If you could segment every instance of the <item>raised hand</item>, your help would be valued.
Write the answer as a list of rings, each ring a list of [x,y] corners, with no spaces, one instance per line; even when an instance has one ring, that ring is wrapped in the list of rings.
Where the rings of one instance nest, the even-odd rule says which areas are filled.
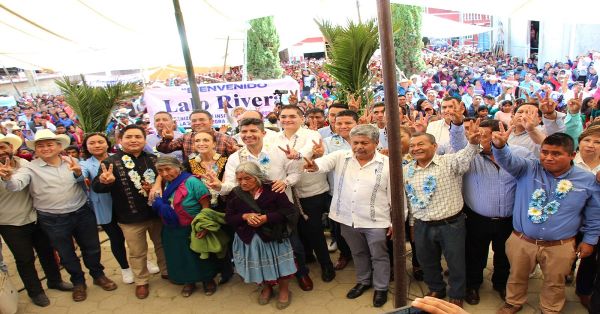
[[[578,114],[580,111],[582,104],[582,98],[583,92],[580,92],[575,95],[575,98],[569,100],[567,104],[568,110],[570,114]]]
[[[4,162],[0,161],[0,178],[4,179],[5,180],[10,180],[11,177],[14,170],[15,169],[11,166],[11,162],[9,158],[8,157],[3,161]]]
[[[282,180],[276,180],[272,182],[272,191],[278,193],[284,193],[287,187],[287,184]]]
[[[77,160],[71,157],[64,156],[60,157],[69,165],[69,170],[71,170],[77,177],[81,176],[82,172],[82,169]]]
[[[305,162],[304,169],[308,172],[315,172],[319,169],[316,163],[312,160],[305,157],[304,158]]]
[[[114,183],[116,179],[113,173],[113,164],[109,164],[108,170],[103,162],[102,164],[101,162],[101,174],[99,175],[99,179],[100,183],[105,184],[110,184]]]
[[[431,115],[427,114],[424,117],[423,115],[420,111],[416,120],[415,118],[414,127],[416,132],[420,132],[422,133],[426,132],[430,116]]]
[[[324,99],[318,98],[316,100],[315,107],[321,109],[323,109],[323,111],[326,107],[326,103]]]
[[[225,148],[226,152],[230,155],[237,151],[239,148],[239,147],[236,142],[232,141],[225,141]]]
[[[161,133],[161,137],[166,140],[172,140],[174,137],[174,130],[169,128],[163,128],[163,129]]]
[[[453,124],[458,125],[462,124],[464,119],[464,115],[465,107],[459,104],[457,106],[456,104],[451,118]]]
[[[525,114],[521,116],[521,123],[524,128],[529,132],[533,131],[538,125],[534,120],[535,119],[531,116],[527,114]]]
[[[202,177],[204,180],[205,185],[210,188],[217,191],[220,191],[222,186],[222,182],[218,179],[216,174],[212,171],[207,171]]]
[[[228,111],[228,100],[225,98],[223,98],[223,103],[222,101],[223,106],[223,110],[225,114],[226,113],[227,115]]]
[[[506,144],[513,129],[513,125],[507,130],[505,130],[503,123],[499,123],[499,131],[494,131],[492,134],[492,142],[495,147],[500,148],[504,147]]]
[[[557,106],[556,102],[552,99],[550,97],[550,91],[546,90],[545,97],[541,97],[541,95],[539,92],[536,94],[539,100],[539,107],[543,114],[546,115],[553,115]]]
[[[364,114],[360,117],[359,116],[358,124],[369,124],[371,123],[373,119],[372,120],[372,115],[370,111],[371,110],[366,110],[362,113]]]
[[[298,103],[298,91],[291,91],[290,89],[290,95],[288,99],[288,101],[290,105],[297,105]]]
[[[226,124],[222,124],[224,125],[221,125],[218,132],[224,134],[226,134],[229,129],[229,126]]]
[[[294,149],[289,147],[289,145],[286,145],[286,148],[282,148],[281,146],[278,146],[279,149],[285,153],[287,159],[294,160],[298,159],[299,155],[299,153]]]
[[[312,158],[315,159],[323,156],[324,154],[324,148],[323,141],[321,138],[318,143],[313,140],[313,144],[312,153],[313,153]]]
[[[481,120],[479,117],[477,120],[472,123],[471,124],[467,130],[466,133],[467,138],[470,144],[479,144],[481,140],[481,133],[479,129],[480,124]]]

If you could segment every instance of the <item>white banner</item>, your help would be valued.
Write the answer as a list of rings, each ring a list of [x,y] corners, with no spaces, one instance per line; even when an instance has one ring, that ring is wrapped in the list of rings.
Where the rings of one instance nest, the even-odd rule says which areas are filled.
[[[212,114],[215,127],[228,123],[223,108],[223,100],[227,98],[230,113],[236,107],[244,107],[250,110],[258,110],[264,115],[272,112],[279,97],[274,94],[275,90],[290,91],[299,91],[299,83],[291,78],[275,80],[265,80],[208,84],[198,85],[201,103],[199,108],[208,111]],[[178,126],[190,127],[189,114],[193,111],[191,91],[189,87],[164,87],[144,90],[144,101],[153,125],[153,116],[160,111],[167,111],[173,116]]]

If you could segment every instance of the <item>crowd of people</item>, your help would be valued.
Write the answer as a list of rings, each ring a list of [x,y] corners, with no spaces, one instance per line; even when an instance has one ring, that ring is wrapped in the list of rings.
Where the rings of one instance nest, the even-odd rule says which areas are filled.
[[[204,294],[212,295],[236,273],[246,282],[262,285],[257,302],[266,305],[275,297],[278,309],[285,309],[292,301],[290,282],[293,278],[304,292],[314,287],[307,263],[318,263],[322,282],[329,282],[353,260],[357,284],[345,296],[353,300],[372,288],[373,307],[385,305],[393,275],[391,208],[387,119],[374,61],[374,102],[365,104],[350,94],[346,103],[338,101],[335,81],[323,71],[320,59],[301,64],[284,64],[285,73],[300,80],[300,91],[293,91],[265,117],[258,111],[230,107],[227,113],[233,129],[215,128],[211,112],[197,109],[189,115],[191,130],[181,129],[167,111],[149,116],[130,103],[122,104],[106,132],[86,134],[78,127],[77,117],[61,96],[23,94],[16,107],[3,108],[0,141],[0,234],[15,258],[18,272],[33,303],[40,306],[50,305],[34,266],[36,252],[48,280],[48,288],[71,291],[74,302],[87,299],[86,279],[73,242],[78,246],[93,283],[108,291],[118,287],[102,270],[97,224],[106,232],[125,284],[134,284],[137,298],[148,298],[152,272],[182,287],[181,294],[189,298],[201,283]],[[477,305],[490,246],[494,252],[492,284],[505,303],[497,313],[517,313],[526,302],[529,277],[538,264],[544,276],[539,305],[543,313],[559,313],[565,304],[565,283],[575,281],[580,302],[594,313],[600,310],[600,280],[594,281],[599,266],[596,247],[600,229],[600,116],[595,53],[538,69],[533,63],[487,53],[424,53],[427,69],[398,83],[405,194],[406,228],[412,251],[412,277],[428,285],[427,297],[414,303],[423,308],[437,304],[432,298],[449,300],[443,307],[459,311],[464,302]],[[153,242],[158,266],[148,262],[148,238]],[[70,277],[71,284],[62,280],[53,249]],[[447,262],[447,281],[441,263],[442,256]],[[329,253],[339,250],[337,261]],[[330,243],[324,234],[330,230]]]

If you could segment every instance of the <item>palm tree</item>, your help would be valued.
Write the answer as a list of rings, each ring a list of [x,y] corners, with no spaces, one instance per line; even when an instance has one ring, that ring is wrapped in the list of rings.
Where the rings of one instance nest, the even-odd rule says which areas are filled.
[[[328,62],[325,66],[326,71],[339,83],[340,91],[338,98],[344,101],[347,93],[362,97],[364,104],[368,103],[368,99],[373,98],[369,89],[372,75],[369,70],[369,62],[374,53],[379,47],[379,36],[376,21],[372,19],[362,23],[356,23],[349,20],[347,26],[332,25],[330,21],[321,21],[315,20],[321,31],[327,43]]]
[[[77,115],[80,124],[85,133],[98,132],[105,132],[112,111],[121,101],[133,98],[142,94],[142,88],[139,84],[133,83],[125,83],[119,82],[102,87],[93,87],[87,84],[83,75],[81,75],[81,81],[73,81],[66,77],[55,81],[65,97],[66,102],[69,104]]]

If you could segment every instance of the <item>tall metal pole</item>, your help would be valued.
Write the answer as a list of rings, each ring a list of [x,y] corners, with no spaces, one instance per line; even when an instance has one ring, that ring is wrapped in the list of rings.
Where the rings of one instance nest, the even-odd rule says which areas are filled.
[[[225,76],[227,60],[228,53],[228,49],[230,37],[228,35],[227,38],[225,51],[224,62],[222,73],[222,77],[224,77]]]
[[[17,98],[18,100],[21,96],[21,94],[14,82],[10,74],[7,69],[3,64],[2,66],[4,71],[16,92],[17,94],[16,100]]]
[[[192,95],[192,109],[200,109],[200,99],[197,85],[192,61],[188,44],[185,26],[179,3],[179,0],[173,0],[173,3],[175,12],[175,16],[178,28],[180,40],[181,42],[183,55],[186,67],[186,70],[191,91]]]
[[[400,126],[400,109],[398,105],[397,88],[395,69],[395,52],[393,44],[390,0],[377,0],[378,22],[381,50],[383,79],[385,98],[385,109],[387,120],[387,127],[389,155],[390,178],[395,178],[390,181],[393,237],[395,287],[394,296],[394,307],[400,307],[406,305],[407,291],[405,246],[404,188],[403,183]]]

